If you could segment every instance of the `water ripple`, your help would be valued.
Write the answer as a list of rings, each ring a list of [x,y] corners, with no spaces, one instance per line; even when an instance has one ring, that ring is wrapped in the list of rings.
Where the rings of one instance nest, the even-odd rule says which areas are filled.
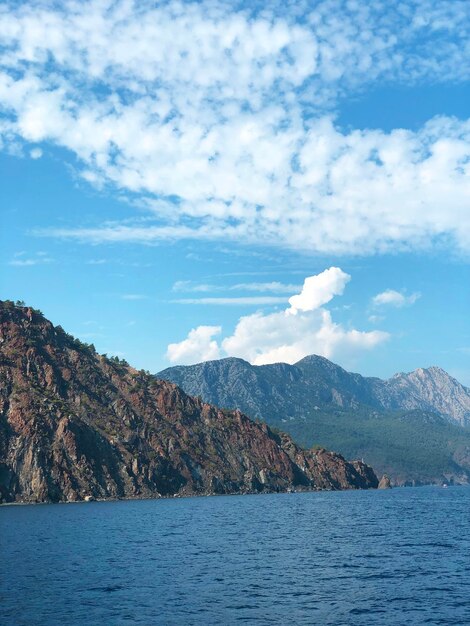
[[[11,507],[0,508],[0,626],[77,626],[93,624],[118,625],[198,626],[238,624],[308,626],[401,626],[470,624],[470,536],[468,524],[470,488],[419,488],[387,491],[295,494]]]

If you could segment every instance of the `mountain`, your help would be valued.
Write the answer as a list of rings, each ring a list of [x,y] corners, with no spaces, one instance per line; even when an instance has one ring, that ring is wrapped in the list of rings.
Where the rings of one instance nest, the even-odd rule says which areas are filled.
[[[187,366],[171,367],[159,373],[159,377],[175,382],[187,392],[224,407],[238,408],[250,416],[286,430],[302,445],[318,444],[333,448],[346,455],[362,457],[380,473],[388,473],[396,484],[415,482],[470,482],[470,428],[462,428],[470,425],[470,390],[439,368],[419,369],[408,374],[398,374],[388,380],[364,377],[347,371],[323,357],[312,355],[293,365],[281,363],[254,367],[242,359],[230,358]]]
[[[300,416],[307,410],[316,410],[320,407],[331,406],[352,409],[364,406],[380,410],[419,410],[437,413],[451,422],[464,426],[470,426],[470,389],[465,387],[440,368],[418,369],[410,373],[400,373],[387,380],[365,377],[347,371],[323,357],[314,355],[306,357],[294,365],[279,363],[255,367],[240,358],[229,358],[187,366],[170,367],[160,372],[157,376],[177,383],[188,393],[201,396],[206,400],[221,406],[239,407],[250,415],[261,418],[266,414],[280,416]]]
[[[439,367],[434,366],[426,369],[420,368],[412,372],[397,374],[385,382],[383,395],[380,399],[380,391],[378,395],[384,408],[397,409],[421,409],[425,411],[433,411],[456,422],[462,426],[470,426],[470,389],[464,386]]]
[[[69,335],[59,326],[55,327],[37,310],[0,301],[0,502],[68,501],[95,498],[153,497],[196,494],[377,487],[378,482],[373,470],[360,461],[349,463],[340,455],[321,449],[303,450],[286,434],[272,431],[265,423],[255,423],[239,411],[222,410],[189,396],[174,384],[136,370],[117,358],[109,359]]]

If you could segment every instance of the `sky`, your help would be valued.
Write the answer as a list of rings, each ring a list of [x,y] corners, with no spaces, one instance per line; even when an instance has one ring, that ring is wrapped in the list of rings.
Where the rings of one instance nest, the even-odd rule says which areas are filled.
[[[154,2],[123,0],[57,2],[17,1],[0,3],[0,175],[1,181],[0,298],[25,301],[101,352],[127,359],[133,366],[156,372],[168,366],[236,355],[258,365],[281,361],[293,363],[310,353],[321,354],[352,371],[383,377],[436,364],[470,386],[470,3],[458,0],[278,2]]]

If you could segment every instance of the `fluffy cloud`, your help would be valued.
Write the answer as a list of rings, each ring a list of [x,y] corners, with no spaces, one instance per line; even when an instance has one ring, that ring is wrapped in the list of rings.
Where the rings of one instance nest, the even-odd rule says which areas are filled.
[[[372,301],[374,306],[390,306],[398,308],[414,304],[418,300],[421,295],[417,292],[412,294],[408,296],[395,290],[389,289],[380,293],[373,297]]]
[[[290,308],[289,310],[293,315],[300,311],[304,312],[316,310],[322,305],[327,303],[336,295],[341,295],[347,283],[351,277],[339,268],[332,267],[317,275],[308,277],[305,280],[301,293],[293,296],[289,300]]]
[[[201,327],[191,330],[187,338],[181,342],[169,345],[167,356],[171,362],[178,363],[196,362],[211,358],[216,358],[215,354],[241,357],[257,365],[278,362],[294,363],[309,354],[317,354],[330,358],[340,357],[344,359],[376,346],[389,338],[388,333],[380,331],[365,332],[354,329],[346,329],[341,325],[334,322],[329,311],[321,306],[340,294],[351,277],[338,268],[331,268],[315,276],[309,277],[305,280],[301,293],[290,299],[291,305],[284,310],[267,314],[259,312],[240,318],[232,335],[224,338],[219,346],[212,336],[222,330],[218,327]],[[212,357],[204,357],[209,351]]]
[[[201,361],[216,359],[220,357],[220,350],[216,340],[211,339],[213,336],[218,334],[222,331],[220,326],[200,326],[190,331],[186,339],[178,343],[169,344],[167,350],[167,357],[170,362],[189,364],[195,363]]]
[[[381,331],[362,332],[357,330],[346,330],[340,325],[333,322],[329,311],[322,309],[294,316],[289,314],[289,308],[285,311],[266,315],[258,313],[240,319],[232,336],[225,339],[222,343],[223,348],[228,355],[241,357],[257,365],[278,362],[293,363],[310,354],[316,354],[330,358],[346,358],[376,346],[388,338],[388,334]]]
[[[328,0],[314,6],[300,2],[287,11],[280,1],[262,10],[214,1],[200,3],[109,1],[46,3],[35,1],[6,3],[0,11],[0,45],[3,53],[0,74],[0,146],[47,144],[67,149],[85,180],[96,186],[107,185],[147,208],[156,221],[54,229],[42,234],[99,242],[142,241],[185,238],[238,240],[332,253],[368,253],[432,245],[443,240],[470,251],[470,122],[446,117],[435,118],[416,131],[343,130],[334,121],[338,99],[376,81],[462,81],[470,76],[470,4],[459,0],[439,2],[406,0],[397,7],[381,0],[365,3]]]

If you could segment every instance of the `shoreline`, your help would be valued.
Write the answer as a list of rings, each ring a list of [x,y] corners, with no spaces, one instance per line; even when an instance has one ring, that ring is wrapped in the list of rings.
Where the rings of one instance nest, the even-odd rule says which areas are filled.
[[[106,498],[99,498],[88,500],[67,500],[35,502],[29,501],[20,501],[0,503],[0,507],[16,506],[81,504],[134,501],[155,500],[167,500],[212,497],[217,497],[278,495],[314,493],[333,493],[356,492],[378,492],[389,491],[399,489],[417,489],[429,487],[438,488],[442,489],[444,485],[435,483],[418,485],[398,485],[385,490],[376,488],[362,489],[307,489],[286,491],[245,492],[223,493],[210,493],[178,494],[167,496],[146,496]],[[470,487],[470,484],[455,484],[446,486],[447,488]]]
[[[376,488],[360,489],[351,488],[349,489],[306,489],[277,491],[249,492],[215,493],[205,493],[177,494],[165,496],[147,496],[96,498],[89,500],[82,499],[78,500],[43,501],[39,502],[29,501],[24,501],[6,502],[0,503],[0,507],[5,506],[47,505],[58,504],[88,504],[98,502],[114,502],[129,501],[152,500],[166,500],[209,497],[238,496],[269,495],[274,495],[306,493],[332,493],[366,491],[380,491]]]

